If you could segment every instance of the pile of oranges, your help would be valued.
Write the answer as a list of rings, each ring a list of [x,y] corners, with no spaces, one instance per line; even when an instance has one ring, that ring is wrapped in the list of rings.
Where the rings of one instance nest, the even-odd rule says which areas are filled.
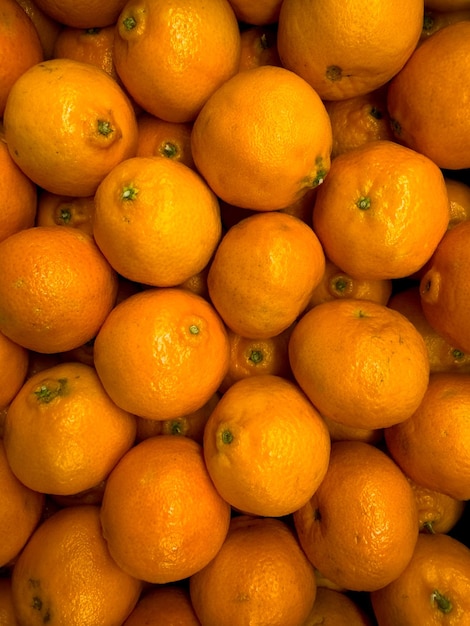
[[[0,626],[397,626],[470,626],[470,537],[466,504],[470,497],[470,298],[467,286],[470,263],[470,4],[469,0],[335,0],[325,3],[302,0],[0,0],[0,376]]]

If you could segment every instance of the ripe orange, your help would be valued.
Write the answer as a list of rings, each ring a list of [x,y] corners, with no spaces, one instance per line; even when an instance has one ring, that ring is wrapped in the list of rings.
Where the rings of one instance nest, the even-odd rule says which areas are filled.
[[[326,475],[316,492],[307,504],[293,514],[294,523],[302,546],[311,562],[327,578],[346,589],[356,591],[370,591],[381,588],[399,576],[411,559],[418,535],[418,514],[413,492],[405,476],[395,463],[383,452],[373,445],[357,441],[346,441],[332,443],[329,467]]]
[[[8,460],[13,472],[25,485],[39,492],[62,495],[71,495],[92,488],[105,479],[119,459],[134,443],[136,432],[135,417],[116,406],[106,394],[94,369],[82,363],[70,362],[61,364],[38,373],[27,380],[10,405],[7,414],[4,429],[4,441]]]
[[[372,626],[372,621],[362,607],[353,599],[347,594],[337,590],[324,587],[318,587],[315,602],[311,611],[306,621],[300,626]]]
[[[322,415],[353,428],[374,429],[387,427],[409,418],[420,404],[427,388],[429,373],[429,362],[425,343],[419,332],[405,316],[383,305],[363,300],[348,299],[344,300],[335,300],[317,305],[301,317],[292,332],[289,345],[289,354],[292,371],[295,379]]]
[[[382,140],[367,143],[335,158],[324,184],[318,189],[313,210],[313,225],[328,258],[346,272],[357,278],[380,279],[403,278],[418,270],[428,261],[447,228],[449,217],[449,202],[442,172],[430,159],[406,147],[391,141]]]
[[[470,218],[470,186],[462,181],[452,179],[446,176],[445,180],[450,206],[450,216],[448,228],[451,228],[461,221],[463,221]]]
[[[383,428],[360,428],[346,425],[322,415],[322,417],[328,429],[331,441],[361,441],[376,445],[382,443],[383,439]]]
[[[15,563],[12,574],[12,590],[15,613],[20,624],[66,624],[70,626],[114,626],[123,622],[135,606],[142,588],[142,583],[121,570],[110,556],[100,526],[100,508],[92,505],[82,505],[64,508],[52,514],[36,530]]]
[[[21,75],[10,91],[4,114],[5,139],[12,158],[28,177],[46,190],[60,195],[77,196],[89,196],[94,194],[98,185],[107,173],[119,162],[135,154],[137,143],[137,127],[134,110],[127,96],[117,83],[104,71],[93,65],[69,59],[52,59],[35,65]]]
[[[97,0],[55,0],[34,0],[43,11],[61,24],[78,28],[85,28],[102,27],[114,24],[126,0],[108,0],[104,3]]]
[[[313,290],[321,280],[325,262],[322,248],[313,229],[296,217],[281,212],[262,212],[250,216],[239,222],[227,231],[216,250],[210,266],[207,281],[210,299],[227,326],[234,332],[247,338],[262,339],[272,337],[286,330],[296,319],[306,306]]]
[[[321,483],[327,471],[330,447],[330,441],[328,431],[321,417],[302,392],[295,384],[280,377],[269,375],[261,375],[247,378],[234,383],[224,394],[208,419],[204,434],[204,457],[209,474],[221,496],[236,509],[248,514],[280,517],[292,513],[306,503]]]
[[[14,611],[11,587],[11,578],[0,578],[0,626],[19,626]]]
[[[192,124],[188,123],[169,122],[160,119],[146,112],[142,112],[137,118],[138,132],[138,143],[136,156],[143,157],[149,157],[160,156],[179,161],[190,168],[194,169],[194,163],[191,150],[191,138]]]
[[[176,7],[172,0],[161,0],[157,3],[146,0],[127,0],[117,20],[114,53],[115,66],[124,85],[134,99],[145,111],[165,120],[175,122],[188,122],[194,119],[209,96],[223,83],[237,72],[240,53],[240,34],[236,17],[228,0],[214,0],[208,5],[202,0],[181,0]]]
[[[93,223],[94,238],[104,255],[119,274],[133,281],[159,287],[176,286],[204,269],[211,258],[220,240],[222,229],[218,200],[213,192],[196,172],[176,160],[150,157],[135,157],[124,161],[114,167],[99,185],[95,195],[95,211]]]
[[[230,507],[216,491],[205,466],[202,447],[190,438],[163,435],[149,438],[137,444],[122,457],[107,479],[101,510],[101,523],[110,553],[123,570],[142,580],[153,583],[168,583],[184,579],[203,568],[217,554],[227,534],[230,518]]]
[[[93,237],[93,218],[95,210],[94,196],[82,197],[72,197],[55,194],[46,191],[42,191],[39,195],[36,216],[36,226],[68,226],[79,229]]]
[[[273,626],[299,626],[308,615],[316,596],[316,582],[313,568],[306,558],[289,526],[279,519],[242,516],[233,519],[226,539],[216,556],[207,566],[190,578],[190,595],[196,613],[203,626],[241,626],[247,624],[269,624]]]
[[[122,626],[200,626],[200,622],[197,618],[192,605],[188,590],[181,585],[171,584],[152,586],[148,591],[144,591],[136,606]]]
[[[329,170],[332,137],[330,121],[325,108],[317,93],[298,75],[281,67],[265,65],[246,71],[239,72],[221,86],[209,97],[194,123],[192,134],[192,151],[195,164],[216,194],[226,202],[238,207],[266,211],[284,208],[298,200],[303,193],[322,182]]]
[[[468,413],[470,405],[470,374],[446,373],[431,374],[428,387],[421,403],[413,415],[400,424],[395,425],[385,431],[385,442],[391,455],[409,477],[422,486],[438,491],[460,500],[470,499],[470,425],[468,419]]]
[[[28,372],[29,360],[29,352],[25,348],[14,342],[0,332],[0,370],[2,374],[2,385],[0,389],[0,409],[7,407],[22,386]]]
[[[62,27],[62,25],[41,10],[35,1],[36,0],[16,0],[29,17],[36,29],[42,46],[44,59],[46,60],[52,58],[55,40],[59,33]]]
[[[418,624],[445,624],[449,626],[469,626],[470,619],[470,551],[464,544],[445,534],[426,535],[420,534],[413,556],[408,566],[400,576],[382,589],[375,591],[370,595],[375,616],[380,626],[414,626]]]
[[[391,80],[388,91],[388,109],[392,120],[394,131],[399,141],[429,157],[440,168],[461,169],[470,167],[470,126],[465,108],[453,104],[467,101],[470,96],[470,85],[466,69],[470,56],[467,43],[470,35],[470,21],[464,20],[441,29],[418,46],[403,69]]]
[[[78,229],[38,226],[15,233],[0,243],[0,331],[19,344],[33,351],[52,353],[73,349],[93,338],[114,305],[118,285],[117,276],[90,237]]]
[[[461,0],[464,2],[464,8],[456,8],[450,7],[444,10],[436,10],[427,8],[427,1],[425,4],[425,9],[423,29],[420,41],[423,41],[442,28],[454,23],[470,19],[469,3],[465,0]]]
[[[269,65],[280,66],[281,62],[277,50],[277,28],[275,24],[268,24],[263,26],[251,26],[246,28],[241,31],[241,49],[239,65],[239,71],[251,69],[264,65]]]
[[[311,84],[324,100],[338,100],[368,93],[387,83],[404,65],[417,45],[422,31],[424,9],[422,0],[400,3],[380,0],[358,2],[352,0],[331,2],[325,5],[304,0],[283,0],[279,17],[278,49],[284,67],[296,72]]]
[[[230,4],[231,4],[239,21],[251,25],[263,25],[276,23],[278,21],[280,8],[283,0],[257,0],[257,2],[253,2],[250,0],[230,0]]]
[[[449,533],[461,518],[463,514],[466,504],[465,502],[442,493],[425,487],[408,478],[413,491],[418,509],[418,520],[420,532],[435,533]]]
[[[44,494],[40,493],[25,486],[13,473],[7,459],[4,442],[0,437],[0,488],[2,495],[0,513],[0,567],[11,564],[21,551],[38,524],[44,511],[45,499]],[[0,625],[2,621],[0,616]]]

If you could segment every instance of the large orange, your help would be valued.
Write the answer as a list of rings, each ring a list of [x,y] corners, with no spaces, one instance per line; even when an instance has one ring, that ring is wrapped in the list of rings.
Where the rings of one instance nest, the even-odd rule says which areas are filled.
[[[307,190],[320,184],[328,173],[332,140],[331,126],[327,112],[317,93],[298,75],[282,67],[264,65],[248,71],[241,71],[223,84],[207,101],[195,121],[192,134],[192,151],[196,166],[218,196],[228,203],[238,207],[264,211],[284,208],[294,203]]]
[[[35,351],[49,353],[59,352],[76,348],[95,336],[114,304],[117,292],[118,283],[116,274],[97,247],[92,238],[76,229],[53,226],[38,226],[15,233],[0,243],[0,331],[24,347]]]
[[[15,564],[12,575],[12,592],[15,611],[20,624],[58,624],[70,626],[114,626],[122,624],[136,604],[142,589],[142,583],[124,572],[114,561],[108,552],[100,524],[100,508],[93,505],[78,505],[59,510],[47,518],[34,532]]]
[[[403,67],[418,43],[422,30],[424,9],[422,0],[402,1],[386,0],[361,1],[353,0],[338,0],[325,4],[303,0],[283,0],[279,17],[278,50],[284,66],[299,74],[315,88],[323,99],[330,100],[342,99],[368,93],[387,83]]]
[[[209,473],[218,491],[235,508],[248,514],[279,517],[292,513],[308,501],[322,481],[327,470],[330,448],[330,441],[328,431],[321,417],[297,385],[278,376],[260,375],[241,380],[233,384],[221,398],[207,421],[204,434],[204,456]]]
[[[333,442],[327,474],[311,500],[294,514],[294,523],[302,546],[310,560],[321,573],[335,583],[349,590],[360,591],[371,591],[385,586],[402,573],[412,557],[418,534],[418,513],[412,489],[406,477],[395,463],[383,452],[371,444],[355,441]]]
[[[281,212],[260,212],[240,221],[227,231],[216,250],[210,266],[207,281],[210,299],[224,321],[231,330],[247,338],[259,339],[272,337],[286,330],[296,319],[305,308],[313,290],[321,280],[325,264],[324,253],[316,235],[310,227],[298,218]]]
[[[61,24],[68,26],[79,28],[89,28],[109,26],[114,24],[126,0],[108,0],[104,3],[99,0],[35,0],[36,4],[48,15]]]
[[[381,140],[366,143],[335,158],[324,184],[318,189],[313,210],[313,225],[328,258],[346,272],[357,278],[389,279],[406,277],[419,269],[428,261],[446,230],[449,219],[449,203],[446,186],[442,172],[429,158],[415,151],[391,141]]]
[[[134,110],[128,98],[116,81],[103,70],[91,64],[69,59],[52,59],[35,65],[21,75],[10,91],[4,115],[5,138],[12,158],[28,177],[45,189],[57,194],[73,196],[88,196],[93,194],[104,176],[120,161],[135,154],[137,143],[137,127]]]
[[[393,127],[398,140],[429,157],[441,168],[458,169],[470,167],[470,124],[464,108],[459,105],[470,98],[470,85],[467,69],[470,57],[468,42],[470,34],[470,21],[466,20],[448,26],[439,30],[421,44],[414,52],[403,69],[392,79],[388,91],[388,109],[393,122]]]
[[[153,288],[131,296],[116,306],[108,316],[97,336],[94,346],[95,366],[105,388],[115,403],[138,416],[163,420],[179,417],[202,407],[211,397],[218,388],[228,368],[229,346],[226,330],[220,318],[212,305],[198,295],[179,288]]]
[[[156,3],[149,0],[127,0],[117,20],[114,58],[117,71],[126,88],[136,102],[146,111],[164,120],[176,122],[187,122],[194,119],[207,99],[220,85],[237,72],[240,53],[240,34],[236,17],[228,0],[211,0],[210,6],[202,0],[181,0],[176,4],[171,0],[161,0]]]
[[[2,377],[2,385],[0,389],[0,409],[6,408],[13,399],[23,384],[27,374],[29,365],[29,351],[10,339],[0,332],[0,369]]]
[[[292,371],[296,380],[318,410],[327,417],[354,428],[383,428],[400,422],[410,417],[420,404],[427,388],[429,373],[429,359],[424,339],[413,325],[404,315],[383,305],[365,300],[347,299],[330,301],[315,306],[301,317],[292,332],[289,345],[289,353]]]
[[[123,456],[109,476],[105,488],[101,510],[101,521],[104,534],[111,554],[121,568],[138,578],[153,583],[168,583],[184,579],[201,569],[214,558],[222,545],[227,533],[230,519],[230,505],[224,501],[215,488],[205,466],[202,447],[190,438],[163,435],[146,439],[135,446]]]
[[[187,588],[181,585],[174,584],[152,586],[149,590],[144,592],[132,612],[122,626],[201,626],[192,606],[191,600]]]
[[[204,626],[243,626],[247,624],[269,624],[273,626],[299,626],[307,616],[314,602],[316,593],[316,583],[314,571],[300,547],[290,527],[279,519],[240,516],[233,519],[226,539],[216,556],[207,566],[190,578],[190,594],[196,614]]]

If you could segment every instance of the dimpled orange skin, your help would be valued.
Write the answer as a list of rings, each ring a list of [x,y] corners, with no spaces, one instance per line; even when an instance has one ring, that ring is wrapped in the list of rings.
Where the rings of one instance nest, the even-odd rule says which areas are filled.
[[[67,26],[78,28],[87,28],[104,27],[114,24],[126,0],[108,0],[104,3],[99,0],[34,0],[39,8],[58,22]]]

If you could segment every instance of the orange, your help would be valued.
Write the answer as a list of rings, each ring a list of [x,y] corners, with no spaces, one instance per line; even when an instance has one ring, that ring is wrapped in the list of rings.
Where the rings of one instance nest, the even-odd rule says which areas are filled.
[[[327,470],[330,448],[330,441],[328,431],[321,417],[302,392],[295,384],[280,377],[271,375],[261,375],[247,378],[234,383],[221,398],[208,419],[204,434],[204,455],[207,468],[215,486],[224,499],[237,510],[254,515],[280,517],[292,513],[306,503],[321,483]]]
[[[135,606],[142,588],[142,583],[121,570],[111,558],[101,531],[99,506],[81,505],[58,510],[45,520],[37,529],[28,542],[15,564],[12,575],[12,590],[15,613],[20,624],[66,624],[70,626],[114,626],[123,622]]]
[[[331,126],[327,112],[317,93],[298,75],[282,67],[264,65],[248,71],[239,72],[216,90],[207,100],[194,123],[192,134],[192,153],[196,166],[214,191],[221,199],[237,207],[265,211],[285,208],[298,200],[303,193],[321,183],[329,171],[332,136]]]
[[[190,277],[184,281],[178,286],[181,288],[186,289],[208,300],[209,300],[209,296],[207,284],[207,278],[210,266],[210,260],[209,263],[199,272]]]
[[[116,275],[91,238],[79,229],[38,226],[13,234],[0,244],[0,330],[12,340],[29,349],[39,352],[52,353],[73,349],[93,338],[114,305],[118,284]]]
[[[322,417],[328,429],[331,441],[345,441],[355,440],[377,445],[383,441],[383,433],[384,429],[380,428],[360,428],[346,425],[322,415]]]
[[[95,366],[105,388],[117,405],[138,416],[162,420],[176,418],[201,408],[217,390],[228,368],[229,354],[229,344],[225,328],[219,316],[210,303],[194,293],[178,288],[146,289],[124,300],[111,311],[96,338],[94,349]]]
[[[454,498],[442,493],[425,487],[408,478],[413,490],[418,509],[418,520],[420,532],[437,533],[449,533],[461,518],[463,514],[466,504],[464,501]]]
[[[41,191],[38,200],[36,215],[36,226],[68,226],[79,229],[93,237],[93,218],[95,210],[94,196],[82,197],[72,197],[60,195],[45,191]]]
[[[346,272],[357,278],[380,279],[403,278],[418,270],[428,261],[446,230],[449,219],[449,203],[443,173],[429,158],[415,151],[391,141],[384,140],[368,142],[335,158],[324,184],[318,189],[313,210],[313,226],[328,258]]]
[[[126,160],[115,166],[100,184],[95,195],[95,209],[93,228],[95,240],[106,258],[119,274],[132,281],[160,287],[176,286],[203,270],[211,258],[221,238],[222,230],[219,205],[216,196],[201,177],[193,170],[175,160],[149,157],[136,157]]]
[[[60,195],[77,196],[89,196],[94,194],[98,185],[107,173],[119,162],[135,154],[137,143],[137,127],[134,110],[128,98],[117,82],[101,69],[91,64],[69,59],[52,59],[35,65],[21,75],[10,91],[4,114],[5,139],[12,158],[29,178],[46,190]]]
[[[230,3],[234,10],[238,20],[250,25],[259,25],[272,24],[278,21],[280,8],[283,0],[257,0],[257,2],[253,2],[250,0],[230,0]]]
[[[450,206],[450,216],[448,228],[452,228],[459,222],[470,218],[470,186],[464,182],[446,177],[445,180]]]
[[[453,104],[467,101],[470,96],[470,87],[466,70],[470,54],[467,43],[470,33],[470,21],[466,20],[452,24],[439,30],[418,46],[403,69],[391,80],[388,91],[388,108],[395,134],[399,141],[429,157],[440,168],[461,169],[470,167],[470,126],[465,108]]]
[[[427,3],[425,3],[425,8],[424,23],[421,38],[421,42],[423,41],[442,28],[454,23],[470,19],[470,5],[464,0],[467,5],[463,8],[454,10],[452,7],[445,10],[435,10],[426,8]]]
[[[414,626],[419,623],[424,625],[443,624],[450,626],[468,626],[470,622],[470,551],[464,544],[445,534],[426,535],[420,534],[412,559],[408,566],[400,576],[382,589],[376,591],[371,594],[371,601],[379,626]]]
[[[209,96],[223,83],[237,72],[240,54],[240,34],[236,18],[228,0],[214,0],[208,5],[202,0],[181,0],[177,5],[171,0],[161,0],[157,3],[146,0],[127,0],[117,21],[114,49],[114,60],[117,71],[126,88],[133,98],[145,111],[165,120],[175,122],[188,122],[194,119]]]
[[[233,519],[227,538],[214,559],[203,569],[190,578],[190,594],[195,611],[203,626],[241,626],[247,624],[269,624],[273,626],[299,626],[308,615],[316,596],[316,584],[314,571],[306,558],[289,526],[279,519],[244,516]]]
[[[2,385],[0,389],[0,409],[5,408],[13,399],[23,384],[28,371],[29,361],[29,353],[25,348],[14,342],[0,332],[0,370],[2,374]]]
[[[304,0],[283,0],[278,25],[278,49],[284,67],[296,72],[315,88],[323,100],[339,100],[368,93],[384,85],[403,67],[418,43],[422,30],[424,9],[422,0],[403,2],[376,0],[372,2],[352,0],[331,2],[325,5]]]
[[[140,157],[147,157],[160,156],[179,161],[190,168],[194,169],[194,163],[191,150],[191,139],[192,123],[187,123],[169,122],[160,119],[146,112],[142,112],[137,118],[138,132],[138,145],[136,155]]]
[[[430,325],[452,345],[464,352],[470,352],[470,301],[468,297],[468,291],[463,287],[466,283],[466,272],[470,258],[470,221],[465,220],[446,232],[430,260],[427,270],[421,278],[420,287],[421,302],[424,314]]]
[[[207,281],[210,299],[227,326],[234,332],[247,338],[262,339],[272,337],[286,330],[296,319],[306,306],[313,290],[321,280],[325,263],[323,251],[316,235],[308,225],[296,217],[281,212],[262,212],[250,216],[239,222],[227,231],[216,250],[210,266]]]
[[[144,592],[136,606],[122,626],[201,626],[193,609],[188,590],[182,586],[174,584],[165,585],[153,587],[148,591]]]
[[[48,59],[52,58],[55,41],[62,27],[62,25],[41,10],[35,1],[36,0],[15,0],[20,5],[30,18],[37,31],[42,46],[44,59]]]
[[[190,438],[164,435],[146,439],[135,446],[122,457],[107,479],[101,510],[101,523],[110,553],[123,570],[139,579],[153,583],[169,583],[184,579],[201,569],[214,558],[222,545],[227,533],[230,519],[230,507],[216,491],[205,466],[202,447]]]
[[[289,354],[292,371],[295,379],[322,415],[353,428],[371,429],[384,428],[405,420],[410,417],[420,404],[427,388],[429,375],[429,360],[424,340],[418,331],[404,315],[383,305],[365,300],[348,299],[331,301],[317,305],[301,317],[292,332],[289,345]]]
[[[136,425],[134,416],[117,407],[106,394],[94,369],[82,363],[70,362],[61,364],[38,373],[27,380],[10,405],[7,414],[4,429],[4,441],[8,460],[13,472],[24,484],[37,491],[51,494],[71,495],[91,488],[106,478],[119,459],[135,443]]]
[[[306,621],[300,626],[372,626],[372,621],[361,606],[349,596],[342,592],[324,587],[318,587],[314,605]]]
[[[0,578],[0,626],[19,626],[14,611],[11,587],[11,578]]]
[[[383,452],[373,445],[357,441],[345,441],[332,443],[329,467],[326,476],[309,502],[296,512],[293,517],[300,543],[314,566],[327,578],[346,589],[356,591],[370,591],[381,588],[399,576],[411,560],[418,535],[418,514],[413,492],[405,476],[395,463]]]
[[[251,26],[241,31],[241,49],[239,67],[239,71],[251,69],[264,65],[269,65],[280,66],[281,62],[277,50],[277,28],[275,24],[268,24],[264,26]]]
[[[470,374],[437,373],[431,375],[428,387],[421,403],[413,415],[400,424],[395,425],[385,431],[385,442],[391,455],[409,477],[422,486],[448,495],[456,499],[465,500],[470,499],[470,426],[468,422],[468,412],[470,404]]]
[[[121,10],[125,3],[125,0],[108,0],[104,3],[97,0],[35,0],[40,9],[57,21],[64,25],[79,28],[85,28],[102,27],[114,24]]]
[[[0,76],[0,118],[3,116],[8,95],[14,83],[26,70],[43,60],[44,54],[38,33],[32,21],[16,0],[2,0],[2,4],[0,16],[0,59],[2,70]]]
[[[43,494],[29,488],[21,482],[12,471],[7,459],[4,442],[0,438],[0,486],[2,494],[0,516],[0,567],[10,564],[19,554],[40,521],[44,509],[45,499]]]

